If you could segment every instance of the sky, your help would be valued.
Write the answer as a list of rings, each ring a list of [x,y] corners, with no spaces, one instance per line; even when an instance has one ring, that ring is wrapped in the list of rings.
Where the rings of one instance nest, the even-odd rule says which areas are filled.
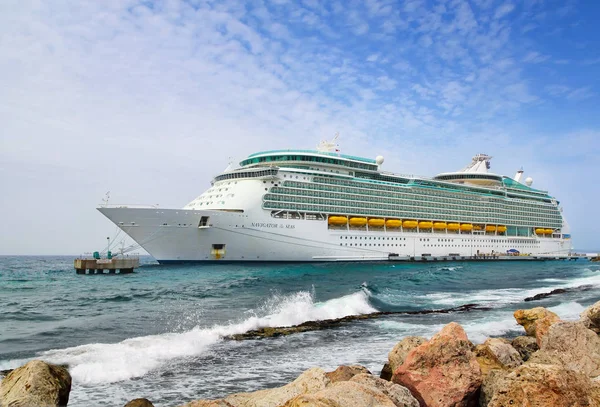
[[[492,171],[511,176],[522,166],[536,188],[547,190],[561,202],[577,248],[600,250],[598,231],[600,187],[600,2],[577,0],[406,0],[322,1],[314,0],[132,1],[52,1],[6,0],[0,2],[0,215],[0,254],[78,254],[103,248],[107,236],[115,236],[115,226],[95,209],[109,190],[111,204],[154,204],[178,209],[202,193],[231,160],[238,162],[253,152],[274,149],[310,149],[339,131],[341,152],[368,157],[385,156],[385,171],[429,176],[463,168],[477,152],[492,155]]]

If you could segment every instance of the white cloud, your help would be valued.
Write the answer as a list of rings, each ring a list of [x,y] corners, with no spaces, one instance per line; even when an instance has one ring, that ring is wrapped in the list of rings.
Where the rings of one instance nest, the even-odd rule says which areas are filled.
[[[504,3],[504,4],[498,7],[495,12],[494,17],[496,19],[500,19],[506,16],[512,12],[514,10],[515,6],[511,3]]]
[[[535,51],[530,51],[532,52],[527,53],[523,59],[523,62],[536,64],[544,62],[548,60],[549,56],[541,54]]]

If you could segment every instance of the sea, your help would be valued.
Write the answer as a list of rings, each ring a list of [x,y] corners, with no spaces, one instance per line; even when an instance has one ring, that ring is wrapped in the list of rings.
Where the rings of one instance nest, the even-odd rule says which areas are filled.
[[[161,265],[149,257],[142,259],[142,266],[131,275],[77,275],[73,268],[73,257],[20,257],[0,256],[0,370],[15,368],[34,358],[68,366],[73,382],[69,406],[119,406],[134,398],[147,397],[157,406],[177,406],[196,399],[218,398],[232,393],[252,391],[283,385],[290,382],[306,369],[317,366],[331,371],[341,364],[362,364],[375,374],[379,374],[390,350],[403,337],[414,335],[429,337],[448,323],[454,320],[463,326],[472,342],[481,343],[488,337],[514,337],[525,333],[512,316],[516,309],[544,306],[568,321],[576,319],[585,308],[600,299],[600,264],[583,260],[573,261],[518,262],[378,263]],[[343,323],[334,328],[274,338],[234,341],[226,336],[264,327],[291,326],[308,321],[331,319],[379,311],[399,312],[377,318]],[[478,304],[481,309],[463,312],[417,314],[412,312],[450,309],[467,304]],[[524,302],[525,298],[560,288],[567,290],[538,301]]]

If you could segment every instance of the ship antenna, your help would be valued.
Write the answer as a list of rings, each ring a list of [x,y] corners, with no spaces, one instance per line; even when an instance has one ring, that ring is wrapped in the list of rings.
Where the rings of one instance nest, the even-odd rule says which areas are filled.
[[[107,208],[110,197],[110,191],[107,191],[104,198],[102,200],[102,206]]]
[[[336,142],[336,141],[339,137],[339,132],[336,132],[334,137],[331,141],[323,140],[317,145],[317,151],[322,152],[339,152],[339,146]]]

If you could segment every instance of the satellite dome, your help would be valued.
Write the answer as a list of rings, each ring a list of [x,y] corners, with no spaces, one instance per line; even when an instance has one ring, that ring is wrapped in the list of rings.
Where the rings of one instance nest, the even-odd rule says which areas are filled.
[[[375,162],[376,160],[377,165],[382,165],[384,161],[384,157],[380,155],[376,157]]]
[[[529,177],[527,179],[526,177],[525,183],[527,186],[531,186],[533,182],[533,178]]]

